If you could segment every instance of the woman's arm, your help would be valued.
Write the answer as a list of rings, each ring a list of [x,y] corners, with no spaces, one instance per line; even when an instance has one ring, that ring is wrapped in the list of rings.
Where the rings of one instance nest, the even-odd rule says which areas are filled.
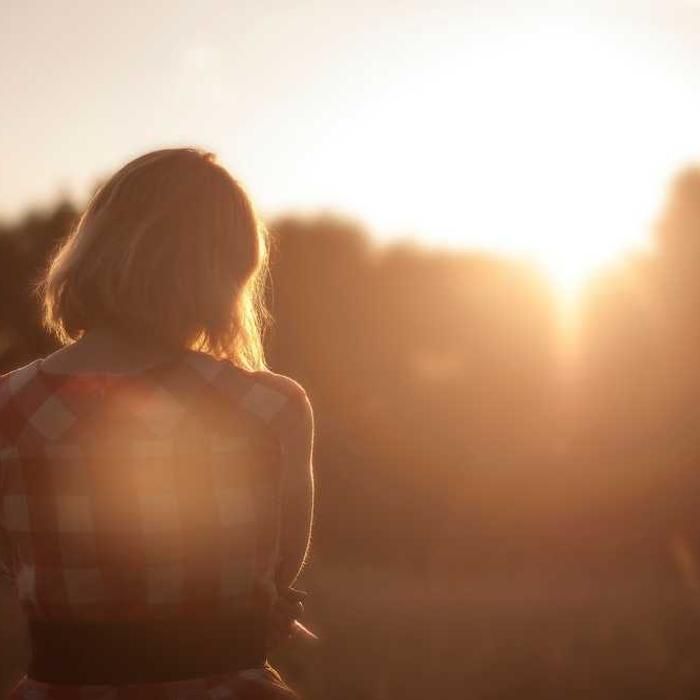
[[[9,582],[13,581],[11,571],[11,563],[12,549],[9,538],[6,532],[0,523],[0,584],[5,580]]]
[[[314,422],[313,411],[307,395],[300,385],[294,383],[290,408],[290,419],[286,426],[281,444],[284,458],[282,485],[282,496],[280,522],[280,540],[279,559],[276,574],[276,582],[278,590],[283,591],[292,585],[297,578],[305,562],[309,547],[313,517],[314,484],[312,460],[314,439]]]

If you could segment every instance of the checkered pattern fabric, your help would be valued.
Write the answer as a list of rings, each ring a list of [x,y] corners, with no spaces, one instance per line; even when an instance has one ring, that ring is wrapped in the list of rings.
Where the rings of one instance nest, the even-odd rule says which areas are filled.
[[[288,378],[265,372],[249,372],[199,352],[187,352],[182,357],[133,375],[85,374],[58,375],[44,371],[40,360],[0,377],[0,572],[12,580],[25,615],[58,620],[145,620],[245,605],[262,591],[275,595],[273,579],[278,553],[278,518],[285,445],[302,414],[303,388]],[[163,697],[263,697],[242,694],[241,679],[201,689],[165,687]],[[54,698],[57,690],[26,679],[12,697]],[[102,697],[107,690],[91,687],[70,693],[60,685],[61,698]],[[136,686],[119,698],[143,697]],[[250,687],[259,688],[262,675]],[[285,684],[275,681],[275,693]]]

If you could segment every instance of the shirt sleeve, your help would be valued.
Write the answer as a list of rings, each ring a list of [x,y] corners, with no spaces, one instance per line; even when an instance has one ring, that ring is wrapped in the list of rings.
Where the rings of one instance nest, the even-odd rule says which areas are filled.
[[[13,551],[11,541],[3,520],[3,488],[5,481],[5,474],[3,461],[0,458],[0,581],[7,579],[13,580],[12,567]],[[2,452],[2,444],[0,441],[0,452]]]
[[[278,554],[277,583],[285,588],[296,580],[307,561],[309,550],[314,512],[314,487],[313,464],[314,426],[313,410],[306,391],[293,381],[287,388],[286,416],[279,422],[279,437],[282,451],[283,465],[280,511],[280,546]]]
[[[11,560],[11,547],[8,535],[0,523],[0,580],[6,580],[13,581],[14,577],[12,573]]]

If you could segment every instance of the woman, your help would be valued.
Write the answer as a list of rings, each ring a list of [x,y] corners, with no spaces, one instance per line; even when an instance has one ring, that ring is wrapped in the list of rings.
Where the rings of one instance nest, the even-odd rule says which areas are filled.
[[[46,325],[66,346],[0,378],[0,564],[14,584],[27,622],[33,654],[28,673],[12,691],[11,698],[287,698],[295,696],[266,661],[270,644],[288,635],[296,608],[288,595],[306,557],[312,516],[312,412],[305,390],[291,379],[266,370],[261,338],[265,316],[262,302],[267,268],[267,236],[245,192],[211,154],[188,148],[154,151],[127,164],[97,192],[78,224],[53,259],[40,286]]]

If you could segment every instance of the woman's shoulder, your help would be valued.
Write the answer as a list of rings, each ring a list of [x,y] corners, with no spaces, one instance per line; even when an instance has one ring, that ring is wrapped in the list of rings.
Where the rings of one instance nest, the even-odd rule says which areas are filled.
[[[202,353],[197,353],[190,356],[190,360],[209,380],[213,384],[239,402],[242,407],[266,421],[278,420],[283,416],[289,419],[303,419],[308,417],[312,410],[310,400],[307,392],[300,382],[286,375],[267,370],[249,370],[241,367],[226,359],[218,359]]]
[[[296,380],[286,375],[273,372],[269,370],[260,370],[248,372],[251,380],[264,386],[270,391],[274,391],[287,397],[289,400],[301,403],[308,400],[308,395],[304,387]]]
[[[23,429],[27,420],[31,420],[42,408],[46,401],[51,398],[51,391],[44,387],[38,387],[34,380],[38,372],[39,361],[35,360],[29,363],[6,372],[0,375],[0,452],[6,444],[11,443]]]
[[[284,420],[280,421],[287,429],[301,428],[301,433],[313,432],[313,410],[308,394],[302,384],[289,376],[268,371],[253,372],[257,381],[269,391],[276,392],[285,399],[284,413]]]
[[[311,419],[312,411],[310,400],[305,388],[296,380],[286,375],[266,370],[251,371],[243,370],[252,384],[247,396],[248,405],[266,413],[274,412],[277,422],[289,426],[303,422],[307,422]]]
[[[0,374],[0,406],[13,395],[18,393],[38,372],[40,362],[39,358],[35,360],[9,371]]]

